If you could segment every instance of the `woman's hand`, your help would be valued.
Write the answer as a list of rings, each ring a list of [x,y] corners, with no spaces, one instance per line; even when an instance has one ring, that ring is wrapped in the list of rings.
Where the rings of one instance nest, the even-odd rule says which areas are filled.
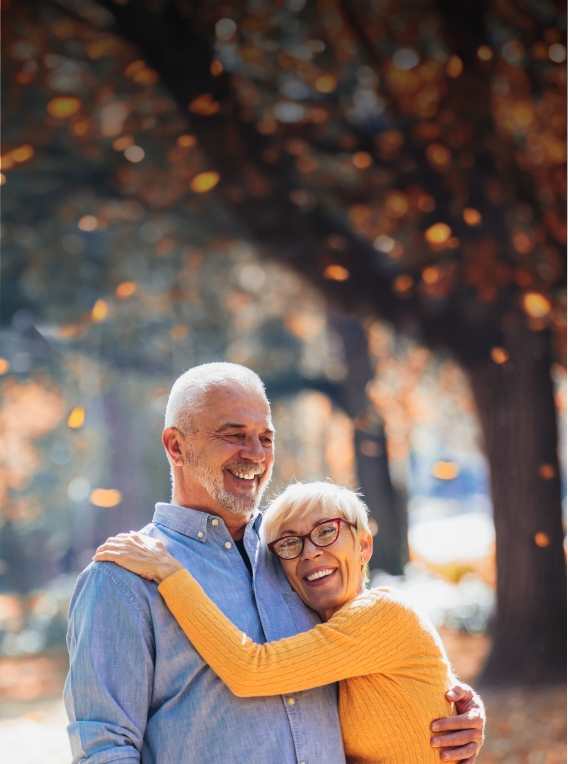
[[[159,584],[174,573],[183,569],[181,563],[172,556],[161,541],[148,536],[144,536],[134,532],[130,532],[111,537],[97,549],[93,561],[110,561],[148,580],[152,580]]]

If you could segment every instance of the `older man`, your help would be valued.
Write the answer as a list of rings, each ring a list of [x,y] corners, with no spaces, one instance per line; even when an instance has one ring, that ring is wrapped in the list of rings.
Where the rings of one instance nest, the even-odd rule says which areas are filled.
[[[235,698],[193,648],[165,606],[155,585],[111,563],[94,563],[80,575],[71,605],[68,641],[71,663],[65,690],[73,762],[138,764],[344,764],[335,685],[280,697]],[[277,640],[311,628],[318,619],[290,588],[279,566],[259,543],[258,533],[261,517],[257,509],[270,478],[274,460],[274,435],[269,406],[261,379],[248,368],[216,362],[191,369],[175,382],[168,401],[163,442],[171,466],[173,491],[171,504],[157,504],[153,520],[142,532],[162,540],[183,565],[190,570],[226,615],[256,642]],[[443,753],[443,760],[475,760],[482,736],[481,707],[468,691],[457,687],[453,699],[463,698],[462,715],[440,722],[442,730],[462,730],[452,737],[434,738],[433,744],[461,746]]]

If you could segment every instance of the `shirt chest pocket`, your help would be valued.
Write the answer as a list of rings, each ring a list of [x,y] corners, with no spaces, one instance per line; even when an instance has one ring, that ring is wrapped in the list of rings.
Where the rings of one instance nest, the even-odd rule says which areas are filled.
[[[283,592],[282,595],[288,606],[298,633],[310,630],[316,625],[321,622],[318,615],[307,607],[297,593],[293,591]]]

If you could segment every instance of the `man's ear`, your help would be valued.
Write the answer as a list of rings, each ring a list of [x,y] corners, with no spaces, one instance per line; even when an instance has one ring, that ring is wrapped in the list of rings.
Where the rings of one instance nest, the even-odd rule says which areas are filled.
[[[182,440],[183,436],[176,427],[168,427],[163,431],[162,442],[172,464],[178,466],[183,466],[184,462],[184,458]]]

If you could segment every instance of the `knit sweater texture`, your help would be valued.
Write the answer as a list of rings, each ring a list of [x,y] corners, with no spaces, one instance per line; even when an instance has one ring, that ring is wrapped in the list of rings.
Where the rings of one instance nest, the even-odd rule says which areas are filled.
[[[288,694],[339,681],[339,712],[347,764],[417,764],[423,762],[439,764],[440,749],[431,749],[429,725],[433,720],[456,714],[455,707],[446,701],[444,695],[455,681],[438,634],[429,620],[420,616],[395,591],[384,588],[368,590],[343,607],[329,620],[306,632],[275,642],[256,644],[233,624],[208,597],[187,570],[181,570],[164,580],[158,588],[173,615],[202,657],[238,697]],[[288,698],[287,703],[302,701]]]

